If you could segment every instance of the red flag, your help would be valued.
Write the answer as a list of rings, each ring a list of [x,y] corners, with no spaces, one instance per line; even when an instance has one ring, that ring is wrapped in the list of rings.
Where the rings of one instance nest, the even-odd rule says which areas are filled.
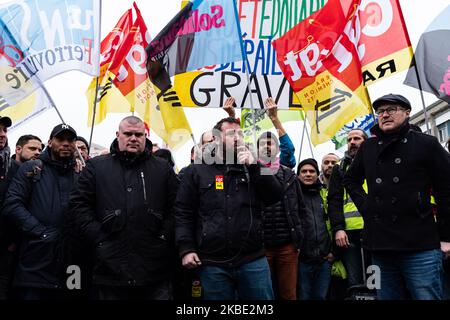
[[[358,29],[358,10],[359,0],[329,0],[323,8],[298,24],[281,37],[272,43],[276,50],[278,63],[284,75],[291,85],[305,111],[312,128],[312,140],[315,145],[329,140],[345,124],[359,116],[367,114],[369,104],[367,92],[362,83],[361,66],[357,50],[358,40],[355,36]]]
[[[191,139],[192,132],[184,112],[183,108],[175,108],[169,105],[170,98],[161,97],[158,101],[157,94],[161,92],[151,84],[146,68],[147,56],[145,49],[148,45],[150,40],[150,36],[145,23],[135,2],[133,3],[137,16],[131,30],[111,65],[111,72],[115,74],[113,82],[127,100],[132,108],[132,111],[137,112],[144,121],[149,124],[152,130],[169,145],[171,149],[176,149]]]
[[[112,83],[112,79],[114,76],[110,71],[112,61],[117,60],[118,51],[127,37],[131,27],[132,21],[132,9],[128,9],[122,16],[112,31],[102,40],[101,45],[100,73],[98,78],[94,78],[88,88],[86,94],[88,101],[88,107],[89,107],[87,123],[90,126],[92,122],[94,103],[94,98],[96,101],[95,124],[102,122],[106,117],[107,113],[112,112],[117,112],[121,113],[130,112],[130,107],[121,94]]]
[[[358,48],[360,58],[363,71],[363,81],[366,86],[372,84],[376,81],[390,76],[394,73],[408,69],[413,55],[412,49],[409,37],[398,0],[379,0],[377,1],[362,1],[358,9],[358,13],[360,28],[356,36],[360,36]]]

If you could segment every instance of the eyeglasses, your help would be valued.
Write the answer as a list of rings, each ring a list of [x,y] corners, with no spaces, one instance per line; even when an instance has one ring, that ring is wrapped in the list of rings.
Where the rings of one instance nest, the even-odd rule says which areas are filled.
[[[399,110],[404,110],[403,108],[396,106],[390,106],[386,108],[380,108],[375,111],[376,115],[380,117],[386,112],[389,114],[387,115],[392,115],[396,113]]]

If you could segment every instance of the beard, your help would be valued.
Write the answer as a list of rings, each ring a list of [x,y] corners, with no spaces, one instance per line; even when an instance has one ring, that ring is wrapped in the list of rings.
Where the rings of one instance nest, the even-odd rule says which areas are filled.
[[[355,146],[356,147],[350,147],[348,151],[349,156],[351,156],[353,158],[356,154],[359,148]]]

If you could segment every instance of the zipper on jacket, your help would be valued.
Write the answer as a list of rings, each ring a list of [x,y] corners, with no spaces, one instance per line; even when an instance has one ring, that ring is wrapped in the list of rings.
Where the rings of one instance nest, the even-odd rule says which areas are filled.
[[[145,179],[143,171],[141,171],[141,177],[143,188],[144,201],[147,202],[147,197],[146,190]]]
[[[107,215],[102,219],[102,223],[106,223],[107,222],[116,216],[115,212],[114,212],[112,213],[111,213]]]

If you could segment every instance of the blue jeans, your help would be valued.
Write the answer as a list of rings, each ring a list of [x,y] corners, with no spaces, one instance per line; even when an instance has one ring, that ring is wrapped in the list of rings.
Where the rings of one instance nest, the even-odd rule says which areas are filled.
[[[331,279],[331,264],[326,259],[322,262],[314,263],[305,263],[300,260],[299,264],[298,295],[299,300],[325,300],[327,296],[328,291]]]
[[[271,276],[268,262],[266,256],[240,266],[232,268],[205,265],[200,268],[199,273],[201,284],[203,291],[203,296],[205,300],[234,300],[237,298],[244,300],[274,300]]]
[[[380,289],[377,288],[377,295],[379,300],[403,300],[410,297],[415,300],[442,300],[442,277],[443,273],[442,262],[442,253],[439,248],[434,250],[416,252],[372,253],[372,263],[380,268]]]

